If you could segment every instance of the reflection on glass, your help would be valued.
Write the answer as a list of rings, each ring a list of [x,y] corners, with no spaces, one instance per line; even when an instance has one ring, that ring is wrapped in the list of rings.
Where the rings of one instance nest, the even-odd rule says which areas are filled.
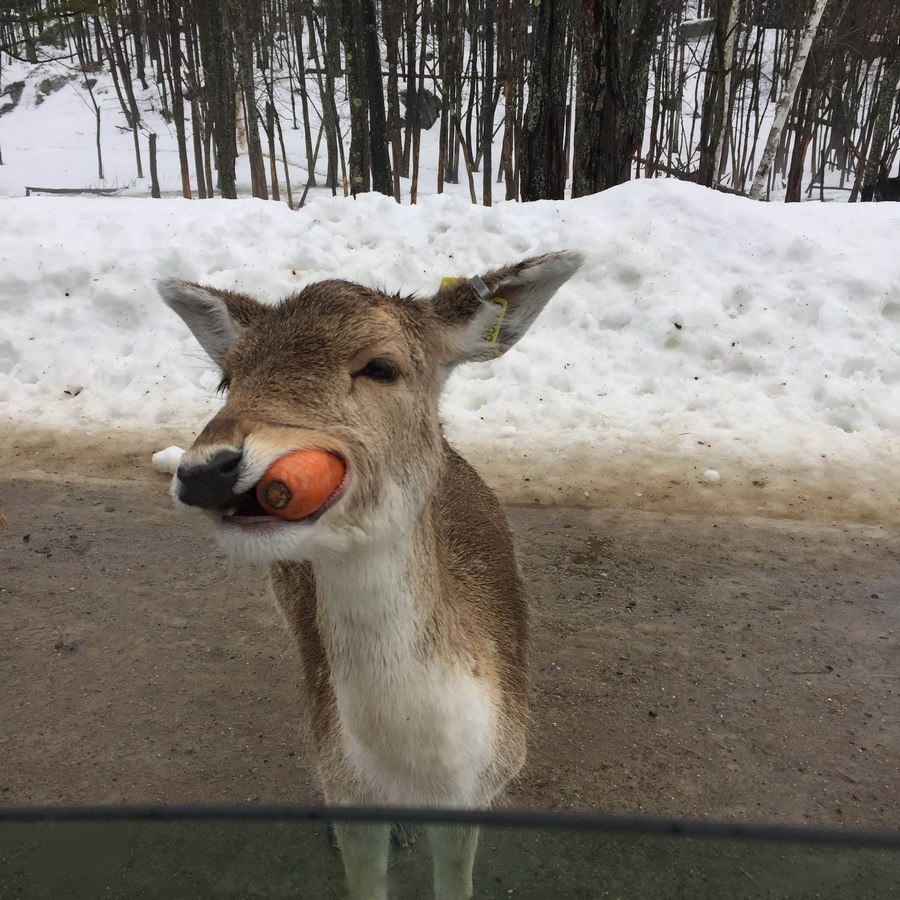
[[[542,817],[555,825],[517,827],[508,823],[485,816],[475,868],[475,897],[490,900],[581,900],[586,897],[631,900],[883,900],[900,897],[900,838],[884,837],[873,846],[860,846],[858,842],[821,842],[796,834],[774,839],[669,834],[640,828],[630,819],[627,831],[616,827],[613,819],[574,828],[562,817]],[[301,898],[335,900],[346,897],[341,860],[323,820],[304,821],[302,815],[261,818],[196,818],[107,818],[75,820],[0,821],[0,898],[79,900],[105,898],[192,900],[235,898]],[[413,822],[396,831],[390,871],[391,900],[428,900],[432,895],[430,861],[423,824]]]

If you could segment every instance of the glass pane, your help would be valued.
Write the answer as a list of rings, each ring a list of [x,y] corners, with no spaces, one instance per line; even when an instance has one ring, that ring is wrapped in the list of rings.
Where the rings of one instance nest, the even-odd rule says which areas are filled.
[[[879,900],[900,897],[900,844],[878,848],[792,841],[642,834],[595,828],[525,827],[493,824],[482,826],[475,872],[475,897],[493,900],[581,900],[586,897],[625,900],[823,900]],[[323,823],[287,820],[118,820],[0,822],[0,897],[80,900],[106,897],[198,900],[232,898],[306,898],[310,900],[336,900],[345,896],[340,856]],[[431,875],[426,826],[414,823],[403,830],[416,833],[407,841],[396,839],[391,858],[391,897],[400,900],[431,898]]]

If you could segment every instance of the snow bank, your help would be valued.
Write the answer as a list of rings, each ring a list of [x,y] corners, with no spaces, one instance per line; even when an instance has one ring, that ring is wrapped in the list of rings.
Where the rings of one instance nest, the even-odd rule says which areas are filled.
[[[779,206],[754,203],[673,181],[638,181],[593,197],[572,201],[475,207],[456,197],[432,196],[412,208],[372,194],[355,201],[319,197],[298,213],[263,201],[213,201],[28,198],[0,202],[0,412],[8,421],[71,430],[109,425],[189,434],[222,402],[214,397],[216,374],[179,319],[156,298],[154,278],[177,276],[274,300],[323,277],[341,277],[397,291],[428,295],[445,275],[470,275],[541,252],[572,247],[587,254],[586,266],[557,295],[526,339],[497,362],[464,367],[450,381],[443,411],[450,436],[505,480],[542,479],[523,490],[522,499],[601,489],[607,474],[639,458],[658,460],[661,483],[691,476],[709,492],[758,466],[812,477],[825,460],[840,461],[848,474],[893,466],[900,411],[894,391],[900,380],[900,256],[895,249],[900,210],[896,204]],[[720,474],[720,483],[702,476],[710,469]],[[677,473],[665,460],[681,460]]]

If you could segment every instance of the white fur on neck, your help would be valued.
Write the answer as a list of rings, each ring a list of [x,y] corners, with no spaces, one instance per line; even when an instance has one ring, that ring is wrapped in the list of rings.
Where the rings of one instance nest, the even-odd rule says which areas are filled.
[[[427,583],[414,540],[399,538],[377,545],[367,545],[339,560],[313,563],[317,589],[318,623],[329,661],[346,751],[359,779],[376,803],[404,805],[474,806],[487,802],[479,786],[493,755],[491,745],[495,713],[488,688],[474,676],[465,658],[449,658],[438,650],[427,654],[424,631],[430,611],[432,584]]]

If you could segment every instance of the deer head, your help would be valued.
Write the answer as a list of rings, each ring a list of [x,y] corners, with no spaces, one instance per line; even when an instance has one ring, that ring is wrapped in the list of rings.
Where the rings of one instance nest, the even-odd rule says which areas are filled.
[[[429,299],[393,296],[337,279],[316,283],[273,306],[244,295],[171,279],[158,284],[163,300],[179,314],[220,371],[227,400],[184,456],[171,486],[176,503],[184,510],[205,512],[215,520],[218,541],[231,554],[249,561],[301,560],[336,552],[383,535],[408,533],[439,486],[445,452],[438,416],[439,393],[450,371],[460,363],[497,358],[521,338],[550,298],[581,264],[580,253],[561,252],[530,259],[476,278],[455,280]],[[316,448],[339,454],[346,466],[345,478],[326,504],[305,519],[293,522],[266,515],[255,499],[254,488],[272,462],[291,451]],[[501,297],[505,307],[491,301]]]

